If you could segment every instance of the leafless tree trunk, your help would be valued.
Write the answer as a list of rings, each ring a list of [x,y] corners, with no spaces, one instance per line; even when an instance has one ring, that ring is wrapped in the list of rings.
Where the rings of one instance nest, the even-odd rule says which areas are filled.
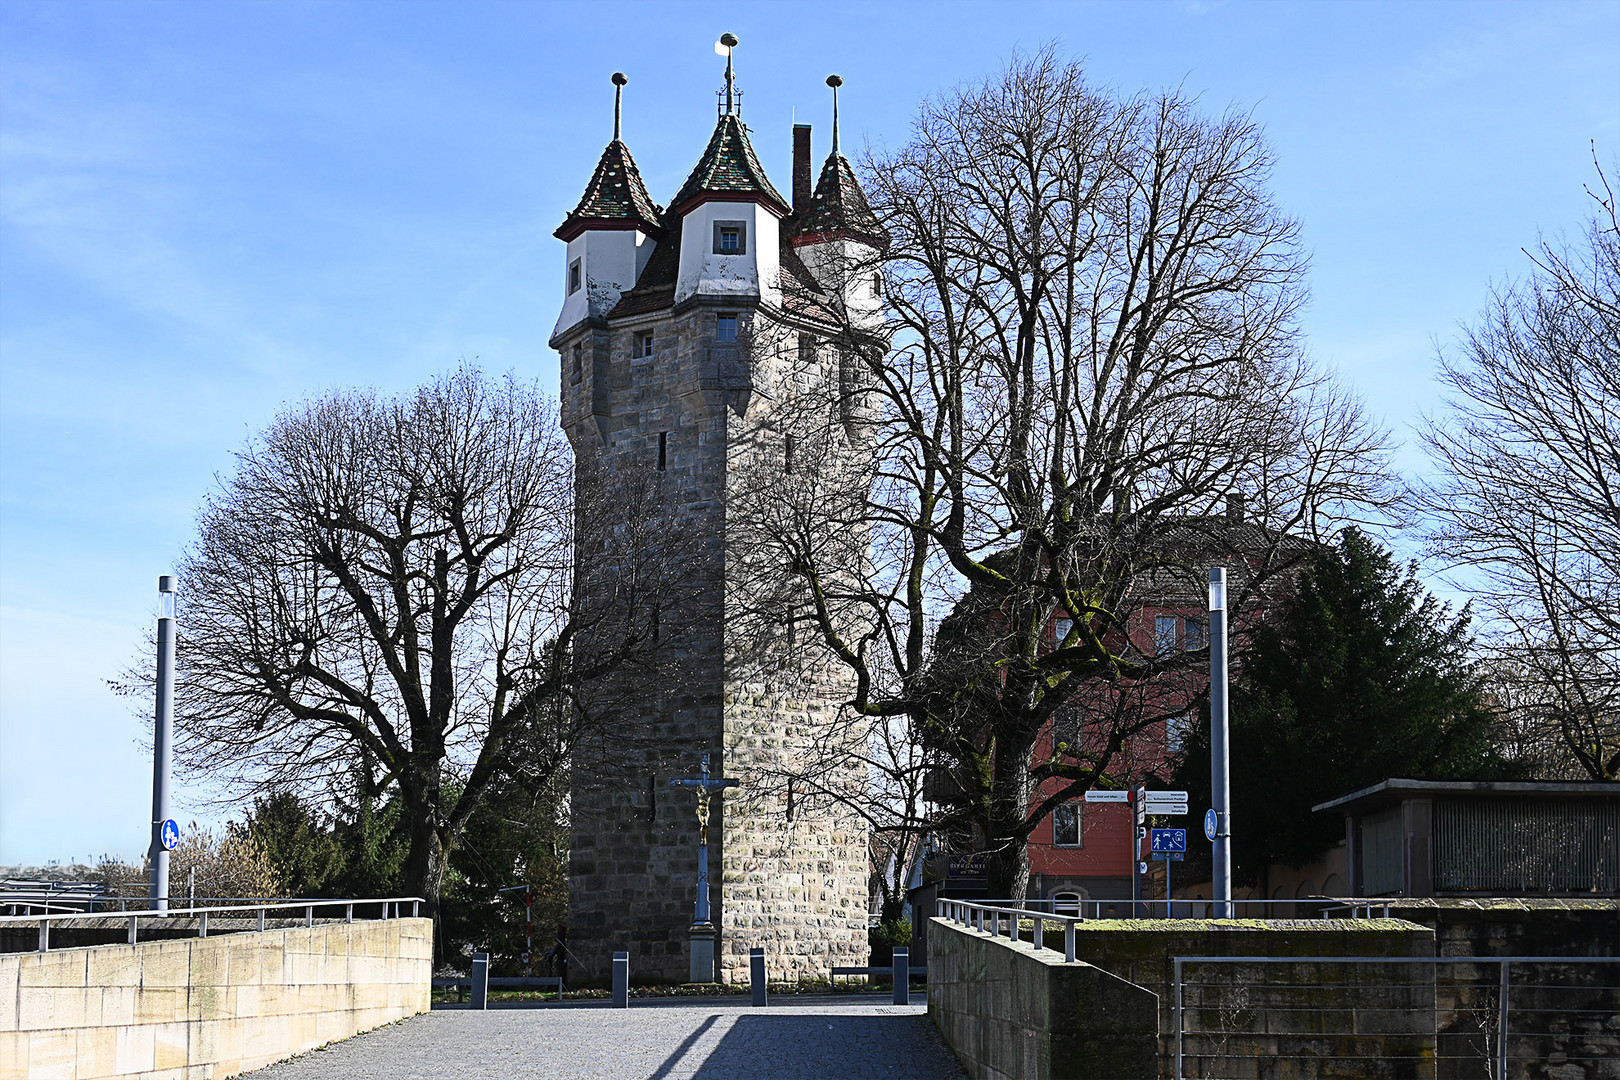
[[[621,710],[587,692],[610,672],[657,665],[646,615],[670,580],[659,540],[631,546],[641,553],[609,604],[592,607],[589,625],[575,601],[574,533],[602,530],[601,493],[584,484],[576,502],[572,457],[556,425],[556,406],[529,387],[463,370],[394,401],[364,392],[340,392],[288,410],[238,454],[236,468],[201,510],[198,539],[180,566],[184,592],[179,655],[178,754],[187,767],[251,790],[357,783],[370,795],[397,789],[410,820],[407,889],[436,903],[451,848],[496,779],[522,768],[537,785],[560,769],[581,733],[611,725]],[[575,646],[588,633],[590,650]]]
[[[1535,268],[1528,282],[1499,290],[1475,327],[1468,330],[1456,354],[1440,357],[1450,411],[1425,432],[1443,476],[1424,496],[1438,524],[1432,539],[1435,555],[1467,571],[1495,625],[1500,670],[1519,673],[1505,699],[1517,705],[1516,724],[1556,728],[1569,755],[1593,779],[1620,780],[1620,228],[1615,199],[1600,169],[1595,213],[1587,228],[1584,246],[1544,242],[1531,257]]]
[[[862,363],[846,387],[877,456],[871,493],[817,472],[816,431],[801,433],[801,469],[736,501],[736,516],[755,522],[758,550],[797,576],[803,611],[858,683],[849,709],[860,722],[899,720],[950,787],[946,817],[969,822],[985,841],[994,895],[1023,896],[1028,877],[1027,838],[1055,804],[1093,785],[1122,783],[1121,753],[1135,733],[1165,721],[1151,688],[1207,663],[1197,652],[1156,655],[1144,642],[1142,607],[1177,590],[1198,604],[1207,565],[1238,568],[1240,615],[1262,604],[1266,585],[1304,550],[1298,538],[1327,535],[1343,518],[1391,503],[1382,439],[1354,400],[1313,372],[1300,355],[1295,324],[1305,268],[1295,225],[1265,194],[1270,157],[1256,124],[1240,113],[1207,120],[1179,93],[1119,100],[1087,87],[1079,68],[1044,53],[1015,60],[1001,75],[925,103],[906,146],[867,158],[863,178],[894,245],[864,273],[881,272],[890,321],[875,348],[853,326],[840,345]],[[1090,717],[1087,733],[1049,754],[1038,745],[1049,723],[1062,715]],[[1243,524],[1222,513],[1228,496],[1247,498]],[[871,538],[869,553],[852,558],[841,538]],[[1061,779],[1059,793],[1036,800],[1038,783]],[[1051,637],[1055,617],[1067,618],[1061,639]]]

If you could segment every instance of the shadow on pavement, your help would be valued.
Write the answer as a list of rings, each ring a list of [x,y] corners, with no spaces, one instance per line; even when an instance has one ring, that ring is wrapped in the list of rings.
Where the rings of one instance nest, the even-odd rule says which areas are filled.
[[[935,1036],[926,1016],[913,1014],[829,1015],[773,1015],[767,1012],[739,1016],[715,1048],[691,1074],[692,1080],[738,1080],[753,1077],[769,1077],[773,1080],[820,1080],[848,1076],[887,1076],[912,1080],[959,1080],[964,1076],[953,1056]],[[681,1058],[713,1022],[714,1017],[684,1042],[648,1080],[663,1080],[681,1063]]]

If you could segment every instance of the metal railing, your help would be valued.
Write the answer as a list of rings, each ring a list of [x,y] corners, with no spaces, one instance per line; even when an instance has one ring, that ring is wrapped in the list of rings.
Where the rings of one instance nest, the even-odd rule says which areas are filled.
[[[1170,900],[1046,899],[984,899],[972,903],[1088,919],[1143,918],[1211,919],[1217,900],[1175,898]],[[1235,899],[1227,902],[1232,908],[1231,918],[1389,918],[1391,907],[1400,905],[1401,898],[1351,898],[1313,896],[1287,899]]]
[[[1086,920],[1080,915],[1063,915],[1020,908],[949,899],[936,900],[936,909],[941,917],[946,918],[958,925],[967,926],[995,937],[1001,937],[1003,920],[1007,925],[1006,937],[1012,941],[1022,940],[1020,926],[1023,921],[1033,922],[1031,942],[1037,950],[1045,948],[1045,927],[1048,922],[1062,925],[1064,934],[1064,957],[1066,962],[1074,962],[1076,958],[1076,925]]]
[[[168,919],[193,918],[197,920],[199,937],[209,937],[210,919],[237,915],[256,920],[255,930],[262,933],[267,927],[267,914],[273,911],[303,912],[304,927],[313,927],[317,909],[342,909],[341,921],[354,923],[358,908],[362,917],[370,910],[376,910],[378,920],[416,916],[423,900],[418,897],[359,899],[312,899],[261,901],[214,906],[95,913],[82,910],[11,915],[0,915],[0,929],[20,924],[38,923],[38,952],[49,952],[50,925],[54,922],[88,918],[128,920],[128,944],[137,944],[141,919],[156,923]],[[409,916],[405,915],[404,906],[409,904]],[[337,915],[327,921],[338,921]]]
[[[1370,1076],[1376,1069],[1440,1070],[1439,1075],[1479,1076],[1491,1080],[1532,1075],[1532,1067],[1552,1060],[1587,1068],[1620,1058],[1620,957],[1206,957],[1173,957],[1173,1024],[1176,1079],[1254,1074],[1264,1063],[1330,1061],[1342,1070],[1361,1060]]]

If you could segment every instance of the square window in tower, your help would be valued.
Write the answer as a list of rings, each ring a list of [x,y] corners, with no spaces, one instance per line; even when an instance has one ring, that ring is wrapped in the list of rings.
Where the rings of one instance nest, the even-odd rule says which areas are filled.
[[[655,350],[655,338],[653,333],[649,332],[636,335],[634,350],[634,356],[642,358],[653,357]]]
[[[746,254],[746,222],[738,221],[716,221],[714,225],[714,253],[721,255],[739,255]]]
[[[736,342],[738,335],[738,316],[733,313],[719,313],[716,318],[716,341],[721,342]]]
[[[580,290],[582,286],[582,266],[580,260],[574,260],[569,267],[569,278],[568,291],[570,295],[574,294]]]

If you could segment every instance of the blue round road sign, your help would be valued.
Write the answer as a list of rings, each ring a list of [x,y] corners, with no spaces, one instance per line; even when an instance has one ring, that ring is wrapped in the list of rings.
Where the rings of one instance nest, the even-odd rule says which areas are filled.
[[[167,819],[161,823],[159,837],[160,844],[164,850],[172,850],[176,848],[180,840],[180,829],[175,819]]]
[[[1212,809],[1208,809],[1204,818],[1204,831],[1207,839],[1212,841],[1216,838],[1218,827],[1218,818],[1216,812]]]

